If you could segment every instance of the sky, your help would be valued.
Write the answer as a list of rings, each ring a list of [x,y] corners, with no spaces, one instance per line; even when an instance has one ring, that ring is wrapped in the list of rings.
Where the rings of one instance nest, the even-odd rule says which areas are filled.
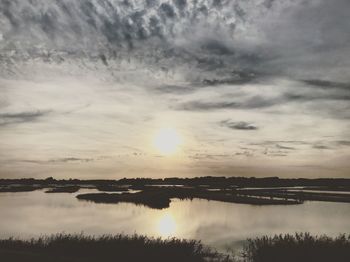
[[[104,179],[117,179],[125,177],[255,176],[304,177],[350,177],[350,25],[349,0],[146,0],[1,0],[0,5],[0,178],[45,178],[51,176],[57,178]]]

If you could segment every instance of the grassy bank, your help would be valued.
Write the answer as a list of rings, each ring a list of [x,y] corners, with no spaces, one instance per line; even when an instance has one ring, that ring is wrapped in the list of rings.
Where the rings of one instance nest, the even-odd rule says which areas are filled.
[[[204,246],[199,241],[189,240],[169,239],[165,240],[158,238],[150,238],[143,236],[126,236],[122,235],[110,236],[103,236],[98,238],[79,235],[72,235],[60,234],[57,235],[24,241],[12,239],[0,240],[0,255],[1,261],[8,262],[20,262],[24,261],[29,262],[93,262],[100,262],[119,261],[123,262],[150,261],[155,262],[159,261],[176,262],[183,261],[181,262],[228,261],[226,257]]]
[[[0,255],[1,261],[22,262],[47,262],[98,262],[121,261],[134,262],[138,261],[197,262],[274,262],[350,262],[350,236],[341,235],[335,238],[324,236],[312,236],[304,232],[304,234],[267,236],[253,239],[248,239],[242,253],[234,259],[219,253],[203,245],[198,241],[190,240],[150,238],[136,235],[130,236],[121,235],[96,237],[90,237],[82,235],[73,235],[61,234],[29,240],[22,240],[10,239],[0,240]]]
[[[243,252],[244,261],[247,262],[350,262],[350,235],[341,235],[335,238],[324,236],[313,236],[307,233],[300,233],[302,234],[288,235],[278,235],[271,237],[267,236],[248,240]]]

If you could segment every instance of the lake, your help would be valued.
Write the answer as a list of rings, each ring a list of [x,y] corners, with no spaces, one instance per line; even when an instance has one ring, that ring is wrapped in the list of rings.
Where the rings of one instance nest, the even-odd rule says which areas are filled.
[[[314,234],[326,234],[332,236],[350,232],[350,204],[346,203],[318,202],[306,202],[302,205],[276,206],[257,206],[195,199],[191,200],[183,200],[173,199],[169,208],[161,210],[152,209],[128,203],[112,204],[97,204],[76,199],[76,194],[99,191],[90,189],[82,189],[78,193],[70,194],[64,193],[48,194],[41,191],[10,193],[0,193],[0,238],[13,236],[23,238],[33,237],[53,233],[80,233],[97,235],[122,233],[131,234],[136,233],[150,236],[171,237],[202,240],[202,242],[216,248],[220,251],[227,251],[228,247],[235,250],[239,249],[247,238],[265,235],[300,232],[308,231]]]

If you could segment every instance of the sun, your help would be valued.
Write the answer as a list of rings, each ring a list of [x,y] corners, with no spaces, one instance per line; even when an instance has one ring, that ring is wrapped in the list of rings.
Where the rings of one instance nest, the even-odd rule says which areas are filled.
[[[155,147],[159,152],[160,154],[165,155],[169,155],[173,154],[177,151],[179,146],[182,142],[181,136],[178,133],[175,128],[162,128],[155,135],[153,143]]]

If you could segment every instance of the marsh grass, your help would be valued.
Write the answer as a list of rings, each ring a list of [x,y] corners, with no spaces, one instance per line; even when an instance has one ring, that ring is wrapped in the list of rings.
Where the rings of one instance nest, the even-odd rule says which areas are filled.
[[[124,262],[149,261],[156,262],[160,261],[173,262],[231,262],[235,261],[254,262],[350,262],[350,235],[341,235],[335,238],[324,236],[313,236],[307,233],[299,233],[294,235],[277,235],[270,237],[266,236],[247,240],[240,256],[235,256],[235,260],[230,256],[219,253],[195,240],[185,240],[173,238],[166,239],[149,237],[138,235],[106,235],[99,237],[71,234],[59,234],[27,240],[21,240],[12,238],[0,240],[0,255],[1,261],[18,262],[16,261],[37,262],[51,261],[56,262],[99,262],[120,261]]]
[[[78,262],[83,261],[87,262],[98,261],[126,261],[130,262],[137,261],[166,261],[170,262],[187,261],[191,262],[218,261],[229,261],[229,258],[201,244],[201,242],[193,240],[184,240],[173,238],[169,239],[153,238],[137,235],[128,236],[122,235],[107,235],[99,237],[94,237],[82,235],[58,234],[57,235],[47,236],[29,240],[17,240],[12,238],[4,240],[0,240],[0,253],[1,261],[9,261],[14,262],[21,261],[32,262],[52,261],[56,262],[67,261],[73,261]]]
[[[246,246],[244,247],[243,254],[244,261],[249,262],[350,262],[350,235],[347,236],[343,234],[335,238],[333,238],[326,236],[313,236],[308,233],[297,233],[293,235],[288,234],[284,235],[276,235],[272,237],[265,236],[263,237],[252,239],[248,239]]]

